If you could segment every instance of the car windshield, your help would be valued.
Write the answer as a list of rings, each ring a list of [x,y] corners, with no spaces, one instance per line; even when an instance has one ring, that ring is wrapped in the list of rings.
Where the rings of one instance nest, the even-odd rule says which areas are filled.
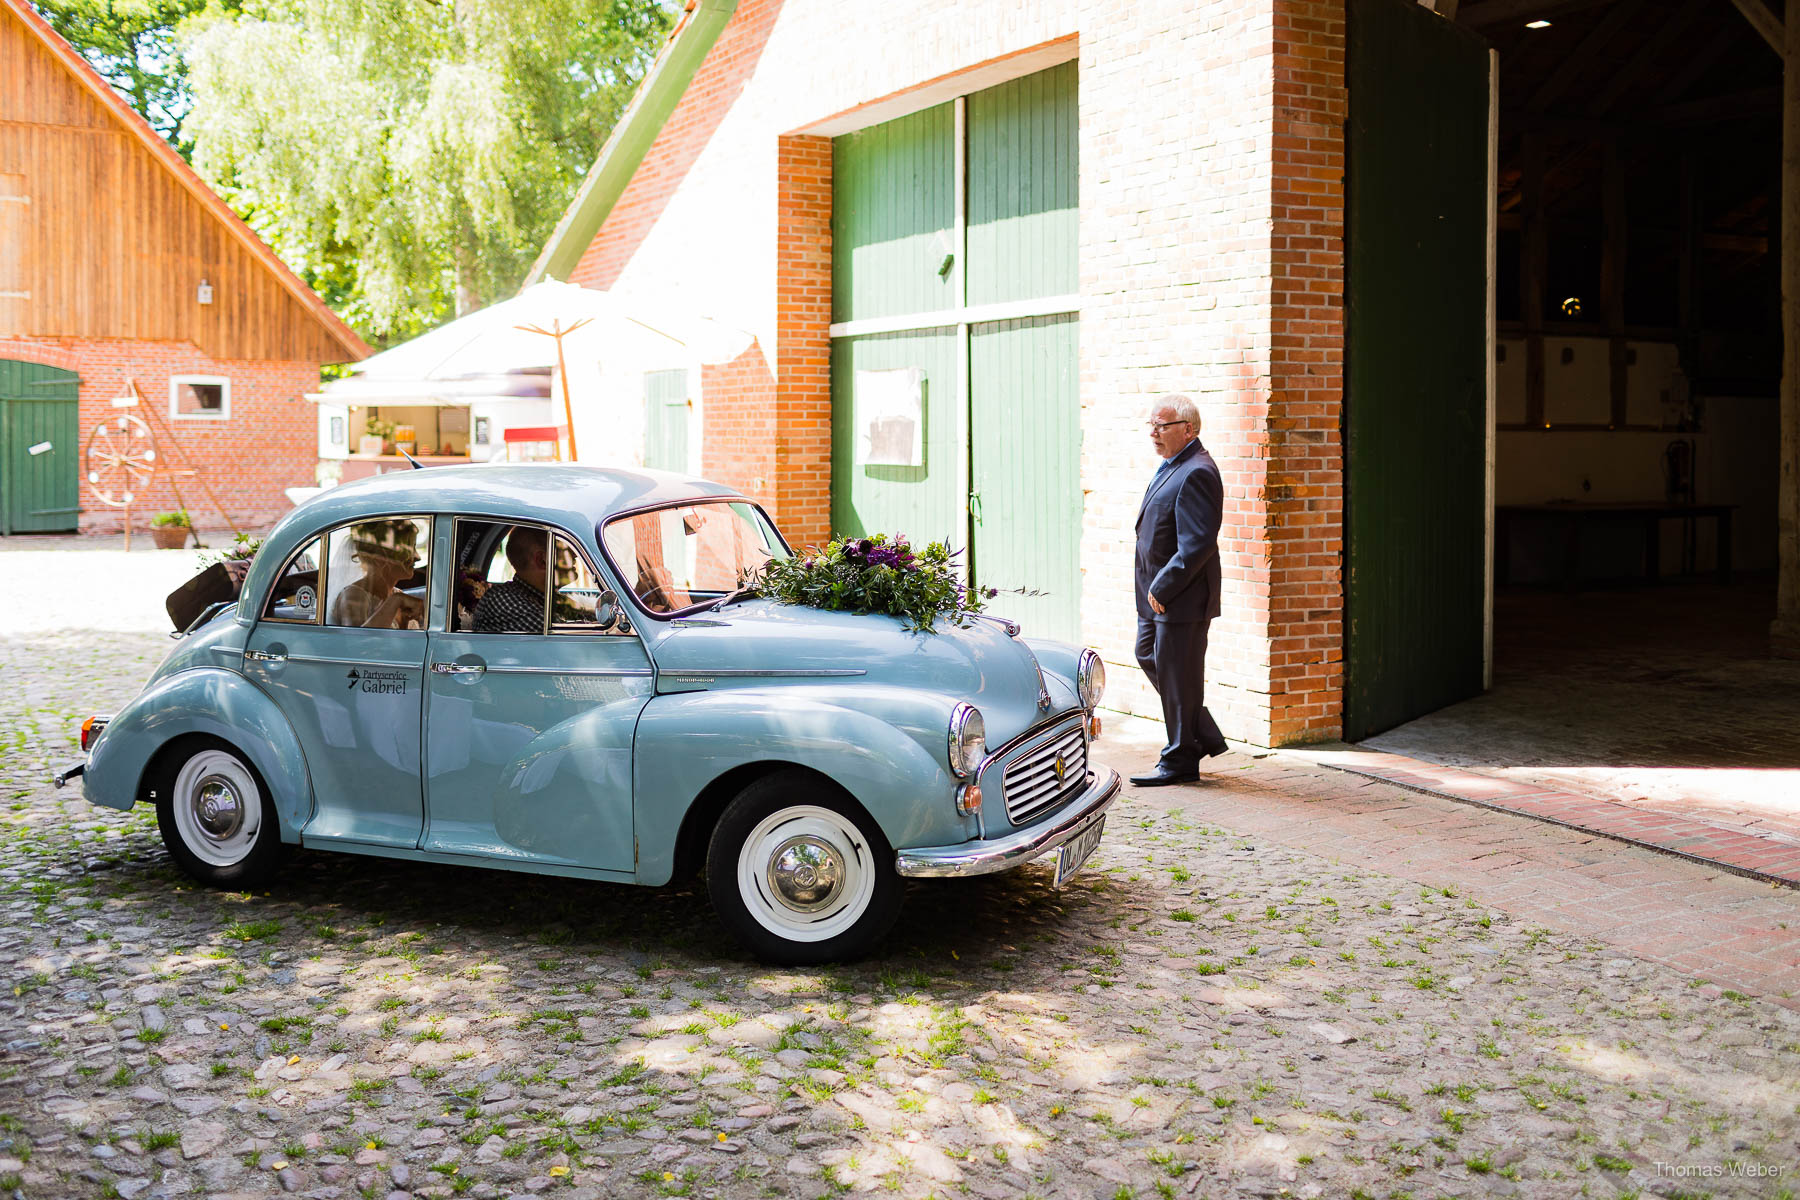
[[[642,605],[653,614],[672,614],[719,601],[743,586],[746,580],[771,558],[786,557],[788,552],[778,532],[758,507],[743,501],[715,501],[683,504],[615,518],[602,527],[602,544],[620,578],[634,591]]]

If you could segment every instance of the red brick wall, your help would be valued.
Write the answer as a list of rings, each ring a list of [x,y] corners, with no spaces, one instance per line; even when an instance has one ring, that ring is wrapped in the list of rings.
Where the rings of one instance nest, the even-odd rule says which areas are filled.
[[[79,430],[82,447],[97,424],[118,414],[109,401],[128,392],[128,381],[135,379],[156,419],[135,410],[154,430],[162,456],[197,467],[233,522],[247,530],[263,530],[292,506],[283,493],[284,487],[313,484],[317,458],[317,415],[303,395],[319,386],[317,363],[212,359],[189,343],[91,339],[0,338],[0,358],[34,361],[79,373]],[[144,529],[152,514],[181,507],[176,490],[198,528],[225,529],[228,521],[212,505],[198,478],[162,478],[133,499],[133,526]],[[230,417],[225,420],[171,420],[168,381],[174,375],[209,375],[230,379]],[[81,532],[109,532],[123,528],[123,510],[101,504],[84,481],[79,494]]]
[[[830,327],[832,310],[832,146],[829,138],[792,136],[779,139],[776,278],[777,326],[777,519],[797,546],[821,544],[830,537],[831,439]]]
[[[762,56],[769,32],[781,7],[779,0],[741,0],[733,17],[721,34],[596,236],[570,274],[569,282],[610,291],[718,129],[719,125],[741,93]]]
[[[1275,106],[1272,149],[1271,400],[1264,493],[1269,567],[1270,739],[1272,745],[1340,736],[1343,683],[1343,462],[1341,436],[1344,346],[1344,154],[1346,25],[1343,4],[1328,0],[1276,0],[1275,15]]]
[[[760,344],[753,344],[743,355],[730,363],[701,368],[701,473],[706,477],[735,487],[768,508],[780,522],[776,510],[776,383]]]

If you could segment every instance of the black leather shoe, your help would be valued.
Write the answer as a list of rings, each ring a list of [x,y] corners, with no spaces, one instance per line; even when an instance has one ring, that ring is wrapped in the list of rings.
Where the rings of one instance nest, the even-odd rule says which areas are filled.
[[[1179,772],[1170,771],[1160,766],[1151,773],[1129,777],[1132,786],[1145,787],[1167,786],[1198,781],[1199,776],[1197,771]]]

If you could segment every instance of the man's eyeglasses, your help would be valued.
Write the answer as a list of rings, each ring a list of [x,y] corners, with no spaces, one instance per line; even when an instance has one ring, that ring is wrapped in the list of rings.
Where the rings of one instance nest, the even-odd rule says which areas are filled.
[[[1153,432],[1159,432],[1163,429],[1171,426],[1191,424],[1191,422],[1184,420],[1174,420],[1176,421],[1154,422],[1149,422],[1149,429]]]

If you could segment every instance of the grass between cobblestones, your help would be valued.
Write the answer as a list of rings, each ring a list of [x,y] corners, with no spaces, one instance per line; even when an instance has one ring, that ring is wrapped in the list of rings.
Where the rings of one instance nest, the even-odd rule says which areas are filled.
[[[1092,870],[1058,893],[1044,870],[910,887],[903,922],[876,959],[818,970],[771,970],[740,958],[694,886],[650,890],[322,854],[299,855],[266,891],[227,894],[193,886],[163,853],[150,810],[99,810],[46,782],[81,715],[125,702],[167,643],[142,634],[57,635],[0,642],[8,683],[0,702],[0,1194],[33,1197],[312,1193],[337,1196],[830,1196],[853,1190],[951,1196],[1793,1196],[1800,1019],[1789,1011],[1507,916],[1480,899],[1257,844],[1173,808],[1121,801]]]

